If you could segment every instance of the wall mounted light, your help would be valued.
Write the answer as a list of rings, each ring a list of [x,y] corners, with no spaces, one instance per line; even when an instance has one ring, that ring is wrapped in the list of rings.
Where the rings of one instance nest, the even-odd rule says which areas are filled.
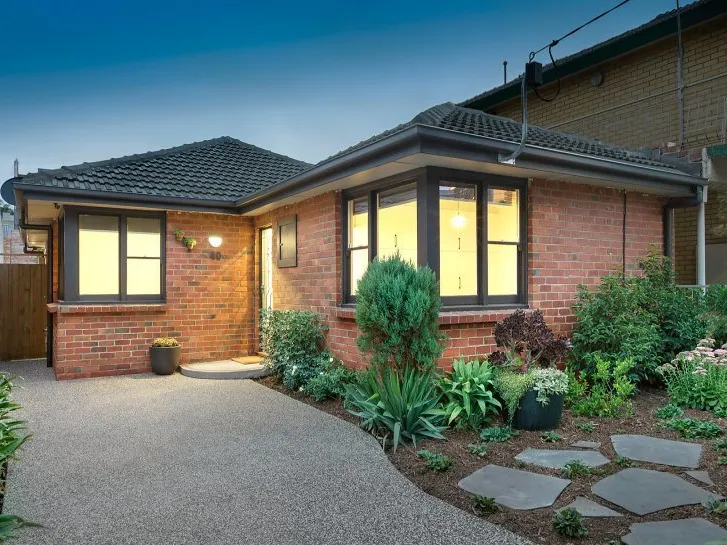
[[[211,235],[208,237],[208,241],[211,247],[216,248],[220,247],[223,241],[221,236],[217,235]]]

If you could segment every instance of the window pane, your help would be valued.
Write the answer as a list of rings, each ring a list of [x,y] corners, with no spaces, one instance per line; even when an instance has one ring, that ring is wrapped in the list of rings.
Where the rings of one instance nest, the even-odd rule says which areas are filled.
[[[408,261],[417,267],[417,216],[416,187],[413,183],[402,187],[380,193],[378,201],[377,228],[377,256],[381,259],[398,253],[403,260]]]
[[[519,191],[510,189],[490,188],[488,192],[487,217],[488,241],[494,241],[519,242]]]
[[[158,295],[161,293],[160,284],[160,275],[161,259],[147,259],[129,258],[127,261],[127,295]]]
[[[349,201],[349,248],[357,247],[368,246],[368,197]]]
[[[513,295],[517,294],[518,282],[518,258],[516,245],[488,244],[488,295]]]
[[[368,248],[356,250],[350,251],[350,279],[351,289],[350,294],[353,295],[357,294],[358,283],[368,266]]]
[[[161,223],[159,218],[137,218],[129,217],[127,220],[127,257],[154,257],[159,258],[161,250]]]
[[[119,217],[109,216],[78,215],[79,233],[79,295],[119,295]]]
[[[471,186],[453,186],[441,185],[439,189],[440,193],[439,205],[440,209],[440,294],[444,296],[477,295],[477,228],[476,205],[476,188]]]

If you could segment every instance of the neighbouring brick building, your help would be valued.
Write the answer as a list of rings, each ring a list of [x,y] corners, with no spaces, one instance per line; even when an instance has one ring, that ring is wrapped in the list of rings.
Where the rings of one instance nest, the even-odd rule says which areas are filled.
[[[700,166],[703,160],[727,162],[722,154],[719,159],[710,158],[704,148],[723,148],[727,140],[727,3],[722,0],[701,0],[683,7],[680,14],[672,10],[632,30],[557,61],[555,71],[551,65],[544,66],[544,85],[537,91],[545,98],[556,97],[550,102],[541,101],[532,91],[528,97],[528,118],[530,123],[555,130],[577,134],[626,147],[656,150],[667,161],[670,155],[689,157]],[[690,285],[697,284],[697,225],[698,209],[694,202],[690,207],[675,207],[673,213],[673,244],[670,250],[679,282]],[[705,208],[706,222],[706,282],[724,282],[727,269],[727,237],[716,231],[718,196],[727,186],[726,176],[708,176],[711,183]],[[463,102],[464,106],[514,119],[521,120],[520,77]],[[682,29],[680,54],[678,28]],[[711,170],[727,170],[722,165]]]
[[[572,303],[578,284],[591,285],[621,265],[631,275],[651,246],[663,247],[663,207],[670,198],[693,198],[706,181],[646,155],[563,133],[532,128],[531,139],[513,166],[504,159],[519,146],[520,123],[448,103],[425,110],[409,122],[362,142],[313,166],[226,137],[155,152],[19,176],[3,184],[2,197],[16,201],[29,245],[49,249],[54,273],[52,361],[59,379],[149,371],[148,347],[155,336],[175,336],[183,345],[183,362],[207,361],[254,353],[258,346],[258,311],[263,307],[315,310],[324,318],[330,350],[351,365],[365,365],[356,349],[355,295],[358,280],[372,259],[397,253],[416,264],[430,266],[438,277],[443,306],[440,322],[448,340],[441,366],[449,365],[453,357],[483,355],[492,351],[494,323],[518,308],[540,308],[556,331],[569,333],[573,324]]]

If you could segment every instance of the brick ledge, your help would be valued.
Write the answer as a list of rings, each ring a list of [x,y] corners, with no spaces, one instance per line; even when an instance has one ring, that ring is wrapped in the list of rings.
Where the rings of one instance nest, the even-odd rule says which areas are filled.
[[[119,303],[107,304],[89,304],[67,303],[51,303],[47,305],[49,314],[82,314],[115,313],[125,314],[140,313],[163,312],[168,310],[168,303],[123,304]]]
[[[488,309],[465,311],[442,311],[439,315],[439,325],[445,325],[465,324],[474,323],[494,323],[506,318],[521,307],[501,309]],[[336,307],[334,312],[336,319],[356,321],[356,312],[355,308],[347,307]]]

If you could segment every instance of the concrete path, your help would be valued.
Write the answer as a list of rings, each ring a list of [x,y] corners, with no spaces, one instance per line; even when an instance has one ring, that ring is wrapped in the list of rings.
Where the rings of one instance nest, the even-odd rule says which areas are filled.
[[[43,529],[22,529],[14,545],[142,544],[147,545],[225,544],[456,544],[523,545],[527,541],[423,493],[395,470],[373,438],[354,426],[252,382],[198,380],[177,375],[165,378],[148,375],[56,382],[47,368],[37,364],[0,364],[0,368],[25,377],[14,397],[25,406],[24,414],[34,435],[10,469],[5,511],[45,525]]]

